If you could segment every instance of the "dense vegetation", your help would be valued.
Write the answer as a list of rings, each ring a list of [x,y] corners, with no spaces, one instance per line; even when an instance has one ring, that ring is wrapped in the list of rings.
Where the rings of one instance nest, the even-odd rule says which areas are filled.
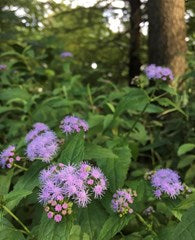
[[[122,33],[113,33],[107,25],[106,19],[102,14],[106,7],[79,8],[72,9],[63,4],[58,4],[52,1],[48,3],[21,1],[17,0],[15,4],[26,11],[25,16],[17,16],[13,3],[6,7],[6,3],[2,4],[1,16],[8,14],[10,18],[4,18],[1,24],[2,35],[0,75],[1,79],[0,86],[0,144],[0,240],[62,240],[105,240],[178,239],[195,240],[195,197],[194,188],[195,156],[194,152],[195,146],[194,122],[195,112],[193,85],[194,72],[192,19],[188,19],[188,51],[187,55],[188,67],[184,75],[172,79],[156,76],[150,77],[143,64],[141,74],[133,79],[132,85],[129,86],[128,67],[128,57],[129,35]],[[84,181],[82,186],[91,200],[82,201],[78,194],[71,194],[67,187],[68,179],[56,181],[56,175],[72,165],[77,182]],[[49,198],[41,195],[48,187],[48,178],[43,178],[44,168],[52,175],[53,186],[59,185],[63,188],[63,192],[53,205],[48,200],[54,193],[49,192]],[[141,59],[147,66],[146,37],[142,35]],[[66,212],[53,219],[52,211],[57,215],[64,203],[69,204]],[[71,117],[70,122],[63,120],[67,116],[73,116],[81,119],[79,123]],[[47,8],[52,9],[55,14],[47,16],[45,14]],[[80,176],[84,165],[87,182]],[[99,170],[101,178],[93,174],[93,169]],[[126,206],[122,193],[130,199]],[[118,209],[117,201],[125,206]],[[160,169],[167,169],[162,177]],[[3,151],[10,146],[16,146],[8,151]],[[58,167],[51,171],[53,163]],[[96,185],[101,185],[102,189],[95,189]],[[37,123],[45,123],[43,125],[33,125]],[[188,3],[188,10],[193,7]],[[160,179],[157,185],[155,178]],[[123,18],[125,27],[127,22]],[[42,130],[35,130],[37,126]],[[45,203],[42,199],[48,199]]]

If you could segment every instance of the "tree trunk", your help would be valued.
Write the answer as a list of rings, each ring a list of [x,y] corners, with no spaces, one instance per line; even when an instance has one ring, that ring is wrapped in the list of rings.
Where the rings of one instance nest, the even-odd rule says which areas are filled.
[[[129,4],[131,9],[130,14],[130,42],[129,61],[129,72],[130,80],[131,80],[136,76],[140,74],[140,68],[141,64],[140,57],[140,29],[141,17],[141,13],[140,4],[141,6],[140,0],[129,0]]]
[[[148,46],[149,48],[149,63],[154,63],[163,66],[167,66],[171,68],[175,76],[181,76],[185,71],[186,67],[186,63],[185,56],[187,48],[185,39],[186,35],[186,29],[184,17],[185,9],[185,0],[149,0],[148,3],[149,32]]]

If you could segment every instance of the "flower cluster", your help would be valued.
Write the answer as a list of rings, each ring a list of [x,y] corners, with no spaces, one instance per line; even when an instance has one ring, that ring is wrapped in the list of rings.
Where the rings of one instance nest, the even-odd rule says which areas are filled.
[[[158,169],[152,177],[151,180],[152,185],[155,189],[154,193],[155,197],[160,199],[162,194],[164,193],[171,197],[172,198],[174,198],[182,192],[184,188],[180,180],[180,178],[178,174],[174,171],[170,169],[160,169],[159,171]]]
[[[116,191],[116,192],[113,196],[113,198],[111,202],[111,206],[113,210],[113,211],[118,213],[120,217],[129,213],[130,215],[133,211],[133,210],[130,206],[134,201],[134,197],[138,196],[137,195],[136,192],[131,190],[132,189],[120,189]]]
[[[3,168],[12,168],[14,164],[15,161],[17,161],[17,162],[21,160],[20,156],[17,156],[15,153],[15,146],[9,146],[9,147],[2,151],[2,153],[0,155],[0,166]]]
[[[60,127],[64,133],[69,134],[77,132],[77,133],[81,131],[82,130],[86,132],[87,130],[88,132],[89,127],[86,121],[83,120],[77,117],[71,116],[66,116],[61,122]]]
[[[73,57],[73,54],[70,52],[63,52],[60,54],[61,58]]]
[[[45,162],[50,162],[56,153],[58,149],[58,140],[56,134],[52,131],[50,130],[48,126],[42,123],[37,123],[33,125],[33,129],[26,135],[27,148],[26,152],[28,157],[31,161],[33,161],[38,158]]]
[[[91,200],[90,196],[94,196],[94,198],[100,198],[104,193],[107,188],[107,182],[105,176],[99,168],[93,167],[89,164],[84,162],[78,166],[72,165],[65,165],[61,163],[57,165],[52,165],[47,169],[42,170],[40,175],[41,189],[39,196],[40,201],[44,204],[47,214],[49,218],[53,218],[57,222],[61,221],[63,216],[67,215],[72,213],[72,209],[73,203],[77,204],[80,207],[86,207]]]
[[[161,79],[165,81],[169,80],[173,80],[173,74],[171,70],[172,69],[170,69],[166,67],[157,66],[154,64],[150,64],[152,65],[148,65],[145,69],[145,72],[148,78],[151,79]]]

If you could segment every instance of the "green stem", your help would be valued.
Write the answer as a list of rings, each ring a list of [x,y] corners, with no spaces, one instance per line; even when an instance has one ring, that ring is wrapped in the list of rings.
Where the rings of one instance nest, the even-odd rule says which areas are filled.
[[[24,229],[26,234],[29,235],[31,234],[29,230],[20,220],[17,216],[12,213],[13,212],[9,210],[6,206],[2,205],[1,205],[4,210],[18,222],[23,228]]]
[[[144,219],[140,214],[136,213],[136,215],[139,221],[145,226],[146,226],[146,227],[153,235],[157,236],[156,232],[153,230],[151,225],[147,223]]]
[[[141,118],[142,114],[143,114],[150,103],[151,102],[147,103],[141,112],[137,117],[134,123],[130,129],[130,134],[132,132],[140,118]]]
[[[27,171],[28,169],[19,165],[15,163],[12,165],[24,171]]]

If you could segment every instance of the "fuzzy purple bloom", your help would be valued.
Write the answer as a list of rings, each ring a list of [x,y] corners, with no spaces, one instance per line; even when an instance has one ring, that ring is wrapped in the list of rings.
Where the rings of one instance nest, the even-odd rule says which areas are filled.
[[[66,116],[61,122],[60,127],[64,133],[69,134],[75,133],[75,132],[77,133],[81,131],[82,129],[84,132],[88,131],[89,127],[86,121],[83,120],[77,117],[71,116]]]
[[[25,138],[27,143],[31,141],[38,136],[38,135],[47,131],[49,131],[49,128],[46,124],[42,123],[36,123],[33,125],[33,129],[30,131],[29,132],[26,136]]]
[[[61,58],[73,57],[73,54],[70,52],[63,52],[60,54]]]
[[[58,140],[56,134],[52,131],[50,130],[48,126],[42,123],[37,123],[33,125],[34,128],[26,135],[26,139],[27,143],[28,143],[26,152],[28,157],[30,161],[34,161],[36,158],[41,159],[45,162],[50,162],[57,152],[59,147]]]
[[[170,69],[166,67],[157,66],[154,64],[150,64],[152,65],[148,65],[145,69],[146,76],[150,79],[160,79],[164,81],[171,80],[173,80],[173,74],[171,70],[172,69]]]
[[[14,154],[15,148],[15,146],[10,146],[8,147],[4,150],[1,152],[0,157],[0,166],[3,168],[11,168],[12,166],[13,161],[14,161],[13,157],[15,153]]]
[[[159,169],[161,170],[157,170],[155,174],[152,176],[151,181],[152,185],[155,189],[154,194],[156,197],[157,198],[161,198],[161,195],[164,193],[171,197],[172,198],[176,198],[176,196],[178,196],[184,188],[180,180],[178,173],[170,169]]]

